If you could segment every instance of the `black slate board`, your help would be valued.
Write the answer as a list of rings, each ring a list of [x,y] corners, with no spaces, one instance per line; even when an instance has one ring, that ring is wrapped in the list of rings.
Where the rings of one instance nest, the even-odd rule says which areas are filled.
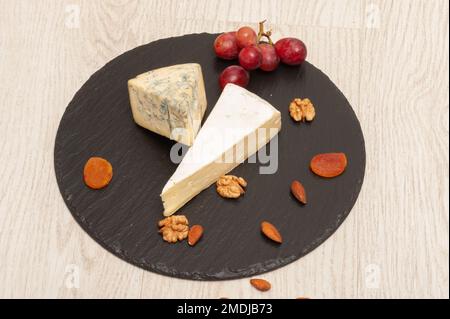
[[[216,35],[202,33],[160,40],[134,49],[114,59],[93,75],[76,94],[66,110],[57,132],[54,157],[56,177],[63,198],[77,222],[98,243],[117,256],[135,265],[154,272],[175,277],[202,280],[232,279],[255,275],[281,267],[303,256],[325,241],[342,223],[355,203],[363,181],[365,166],[365,150],[363,136],[358,120],[345,97],[326,75],[306,61],[301,67],[280,66],[274,73],[252,72],[248,89],[265,99],[282,112],[282,129],[279,135],[279,165],[277,173],[272,175],[259,175],[259,164],[243,163],[231,173],[245,178],[249,184],[246,195],[236,201],[219,198],[213,186],[204,191],[182,208],[179,213],[187,215],[191,224],[202,224],[205,229],[204,238],[194,247],[189,247],[186,241],[176,244],[169,244],[163,241],[157,231],[157,221],[161,219],[163,209],[159,195],[165,183],[177,167],[169,159],[169,151],[174,142],[137,126],[133,121],[129,105],[127,80],[143,72],[160,67],[181,63],[194,62],[201,64],[205,80],[208,104],[205,120],[220,95],[217,76],[228,65],[233,63],[216,59],[211,47]],[[309,171],[309,162],[315,153],[345,151],[349,162],[346,173],[334,179],[322,179]],[[107,188],[95,191],[85,187],[82,177],[83,166],[90,156],[103,156],[113,164],[114,178]],[[295,97],[308,97],[315,103],[317,116],[311,124],[298,124],[291,120],[288,110],[289,101]],[[260,233],[260,223],[265,219],[277,226],[285,239],[282,245],[273,244]],[[308,195],[308,204],[303,207],[294,200],[289,189],[292,179],[302,180]]]

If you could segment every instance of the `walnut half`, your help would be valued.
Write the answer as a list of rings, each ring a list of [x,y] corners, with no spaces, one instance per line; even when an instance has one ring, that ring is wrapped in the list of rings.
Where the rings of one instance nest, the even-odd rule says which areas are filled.
[[[160,220],[158,224],[160,228],[159,232],[162,234],[164,240],[170,243],[175,243],[184,239],[187,238],[189,229],[189,224],[186,216],[182,215],[173,215],[175,216],[170,216],[162,220]]]
[[[315,116],[315,109],[311,101],[307,98],[304,99],[296,98],[290,103],[289,107],[289,111],[291,116],[294,120],[298,122],[301,121],[305,122],[305,120],[309,122],[313,120]]]
[[[245,193],[244,187],[247,187],[247,182],[241,177],[230,175],[225,175],[220,177],[216,183],[217,189],[217,193],[221,196],[225,198],[237,198],[241,196],[241,195]]]

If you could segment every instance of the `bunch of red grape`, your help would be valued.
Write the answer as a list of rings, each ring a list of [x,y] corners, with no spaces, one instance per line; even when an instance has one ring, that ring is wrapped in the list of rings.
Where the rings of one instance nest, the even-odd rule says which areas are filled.
[[[227,67],[221,74],[219,78],[219,83],[222,90],[228,82],[245,87],[247,86],[250,78],[249,71],[259,69],[266,71],[274,71],[278,66],[280,61],[288,65],[299,65],[306,59],[307,51],[305,44],[300,40],[296,38],[285,38],[278,40],[274,45],[270,37],[272,32],[264,32],[264,21],[259,23],[259,33],[257,34],[251,27],[247,26],[239,28],[237,32],[226,32],[219,35],[214,42],[214,51],[218,57],[227,60],[233,60],[238,59],[240,66],[234,65]],[[265,37],[268,41],[262,41],[261,37]]]

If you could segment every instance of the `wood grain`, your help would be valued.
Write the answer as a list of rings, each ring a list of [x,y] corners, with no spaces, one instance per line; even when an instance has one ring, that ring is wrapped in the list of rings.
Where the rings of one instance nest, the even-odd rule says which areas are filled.
[[[53,167],[53,145],[57,127],[66,106],[74,94],[93,72],[124,51],[159,38],[198,32],[215,32],[234,29],[240,25],[268,18],[276,37],[288,35],[301,37],[308,45],[310,61],[327,73],[346,95],[360,119],[366,140],[367,154],[366,178],[359,199],[352,213],[335,235],[313,252],[297,262],[263,276],[271,282],[273,289],[263,295],[272,298],[292,298],[303,296],[318,298],[449,298],[449,174],[448,170],[449,130],[448,38],[449,34],[448,2],[436,0],[384,1],[359,0],[308,1],[304,0],[218,1],[111,1],[52,1],[0,0],[0,112],[0,164],[0,297],[50,297],[71,298],[102,297],[147,298],[164,297],[201,298],[258,298],[262,295],[251,287],[247,279],[222,282],[197,282],[168,278],[138,269],[109,254],[87,236],[75,222],[65,206],[57,188]]]

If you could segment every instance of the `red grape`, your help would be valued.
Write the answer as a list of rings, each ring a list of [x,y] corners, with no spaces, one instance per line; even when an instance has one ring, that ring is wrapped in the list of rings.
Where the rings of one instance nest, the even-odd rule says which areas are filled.
[[[262,60],[262,56],[261,51],[257,46],[253,45],[254,46],[249,46],[242,49],[239,54],[239,64],[247,70],[254,70],[260,67]]]
[[[298,65],[305,61],[307,54],[307,50],[305,44],[301,40],[294,38],[283,38],[276,42],[275,46],[276,52],[280,58],[283,63],[290,65]]]
[[[246,87],[248,85],[249,79],[249,74],[245,69],[240,66],[234,65],[233,65],[224,69],[219,78],[219,83],[222,90],[224,88],[226,84],[231,83],[238,85],[242,87]]]
[[[260,43],[259,46],[262,56],[262,60],[261,64],[260,69],[264,71],[272,71],[276,69],[278,65],[280,60],[275,50],[274,46],[268,43]]]
[[[215,40],[214,43],[214,49],[217,56],[223,59],[230,60],[237,58],[239,51],[237,44],[236,36],[236,32],[228,32],[220,34]]]
[[[255,31],[250,27],[246,26],[239,28],[236,34],[237,42],[239,48],[244,48],[251,45],[255,45],[257,40],[257,36]]]

